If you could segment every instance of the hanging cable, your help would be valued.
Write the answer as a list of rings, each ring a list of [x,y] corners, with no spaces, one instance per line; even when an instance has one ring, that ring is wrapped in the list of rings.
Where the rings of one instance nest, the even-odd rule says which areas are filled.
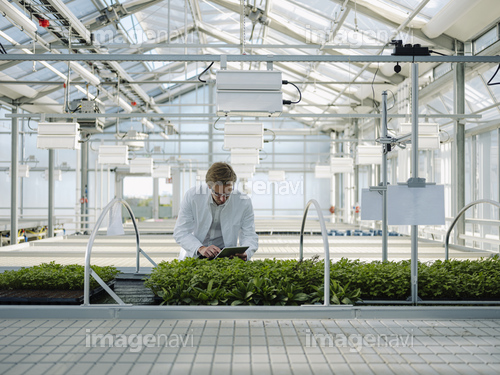
[[[225,130],[222,128],[216,128],[215,124],[216,126],[216,124],[220,119],[220,118],[219,116],[215,122],[214,121],[213,128],[216,130],[221,131]]]
[[[492,81],[500,70],[500,63],[497,68],[497,69],[493,75],[487,83],[488,86],[499,85],[500,83],[500,82],[492,82]]]
[[[300,102],[302,98],[301,90],[300,90],[298,86],[293,83],[286,80],[282,80],[282,84],[290,84],[294,86],[297,90],[299,93],[299,100],[294,102],[290,100],[283,100],[283,104],[286,105],[296,104]]]
[[[273,135],[273,139],[271,140],[265,140],[264,143],[274,142],[276,138],[276,133],[272,130],[268,128],[264,128],[264,131],[268,131],[272,133]]]
[[[201,79],[201,76],[211,68],[214,63],[213,61],[205,70],[201,73],[200,74],[198,77],[198,80],[201,82],[206,83],[206,81]]]

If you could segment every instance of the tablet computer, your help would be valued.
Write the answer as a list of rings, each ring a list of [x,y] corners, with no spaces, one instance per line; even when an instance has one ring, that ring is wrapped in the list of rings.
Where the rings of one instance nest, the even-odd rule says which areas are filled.
[[[237,254],[242,254],[250,247],[248,246],[242,246],[238,247],[226,247],[219,252],[219,253],[214,259],[226,257]]]

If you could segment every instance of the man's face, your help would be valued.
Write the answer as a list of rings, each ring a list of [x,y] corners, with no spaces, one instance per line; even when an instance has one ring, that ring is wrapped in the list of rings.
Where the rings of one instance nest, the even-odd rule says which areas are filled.
[[[233,188],[232,184],[223,185],[219,184],[214,184],[211,189],[212,191],[212,196],[217,205],[220,205],[225,203],[229,197],[232,192]]]

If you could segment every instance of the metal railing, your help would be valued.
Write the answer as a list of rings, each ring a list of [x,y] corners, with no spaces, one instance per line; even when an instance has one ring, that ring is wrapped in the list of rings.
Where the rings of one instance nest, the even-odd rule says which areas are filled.
[[[140,237],[135,217],[128,203],[122,199],[114,198],[104,209],[100,215],[93,229],[88,241],[85,256],[84,292],[84,303],[81,305],[90,305],[90,275],[99,283],[101,287],[107,291],[116,302],[121,305],[126,305],[114,291],[110,289],[108,285],[98,276],[96,272],[92,270],[90,263],[92,247],[96,236],[101,225],[106,215],[114,205],[121,204],[126,207],[132,219],[135,231],[136,237],[136,273],[139,273],[140,267],[140,256],[141,252],[156,268],[157,264],[140,248]]]
[[[322,235],[324,247],[324,306],[330,306],[330,253],[329,249],[328,236],[325,221],[319,204],[316,200],[312,199],[307,203],[304,211],[300,234],[299,261],[303,261],[303,241],[305,224],[309,208],[312,204],[314,205],[319,219]]]
[[[499,208],[500,208],[500,204],[499,202],[487,199],[481,199],[470,203],[467,205],[460,211],[451,224],[446,234],[445,243],[445,260],[449,260],[449,239],[452,231],[455,225],[458,221],[461,216],[470,208],[478,204],[491,204]]]

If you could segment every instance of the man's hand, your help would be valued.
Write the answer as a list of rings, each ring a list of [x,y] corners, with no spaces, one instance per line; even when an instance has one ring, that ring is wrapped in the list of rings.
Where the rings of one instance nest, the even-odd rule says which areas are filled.
[[[211,245],[207,247],[203,246],[198,249],[198,252],[202,255],[208,258],[213,258],[221,251],[218,247],[214,245]]]
[[[241,253],[243,254],[236,254],[234,255],[241,259],[245,261],[247,260],[247,254],[245,253]],[[233,259],[234,257],[235,256],[230,256],[230,259]]]

